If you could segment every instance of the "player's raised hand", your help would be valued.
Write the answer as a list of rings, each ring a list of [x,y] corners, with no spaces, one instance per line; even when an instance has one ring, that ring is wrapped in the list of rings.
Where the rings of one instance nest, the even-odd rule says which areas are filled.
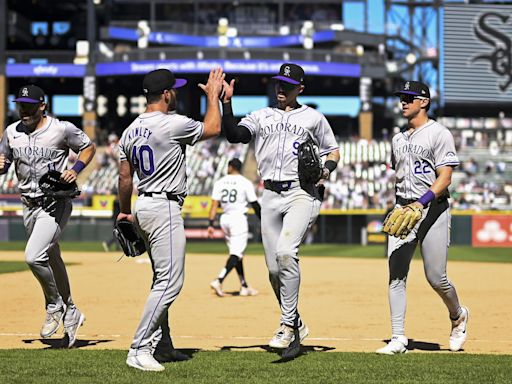
[[[224,80],[223,83],[223,93],[222,102],[226,103],[230,101],[234,93],[234,91],[235,79],[232,79],[229,84]]]
[[[116,219],[116,221],[127,221],[134,222],[134,219],[132,214],[128,214],[124,213],[120,212],[122,213],[119,213]]]
[[[214,228],[213,226],[209,226],[207,230],[207,234],[210,239],[214,238]]]
[[[6,163],[6,159],[5,154],[0,154],[0,170],[3,170],[5,167]]]
[[[220,97],[221,93],[223,89],[223,84],[225,76],[221,67],[211,69],[208,80],[206,84],[197,84],[208,96]]]

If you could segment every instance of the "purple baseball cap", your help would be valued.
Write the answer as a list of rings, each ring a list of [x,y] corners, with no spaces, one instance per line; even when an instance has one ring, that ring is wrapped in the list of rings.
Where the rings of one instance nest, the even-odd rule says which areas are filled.
[[[144,94],[153,94],[161,92],[168,90],[172,88],[179,88],[183,86],[187,83],[187,79],[175,78],[174,73],[166,69],[157,69],[146,74],[143,81],[143,90]]]
[[[304,70],[298,65],[291,63],[284,63],[280,68],[278,76],[274,76],[271,78],[278,80],[286,82],[295,85],[302,84],[304,80]]]
[[[21,87],[18,93],[18,97],[14,101],[14,102],[35,104],[44,103],[45,97],[44,91],[40,87],[33,85],[28,85]]]

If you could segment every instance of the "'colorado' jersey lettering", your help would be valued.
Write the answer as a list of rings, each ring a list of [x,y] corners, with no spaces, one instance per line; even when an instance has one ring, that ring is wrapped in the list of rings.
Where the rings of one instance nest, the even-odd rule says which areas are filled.
[[[168,192],[178,195],[186,195],[187,189],[185,154],[185,145],[193,145],[201,138],[204,126],[202,122],[195,121],[185,116],[174,113],[165,114],[157,111],[139,115],[124,131],[120,140],[120,161],[129,161],[137,174],[140,181],[137,188],[141,192]]]
[[[92,144],[88,136],[73,124],[66,121],[62,121],[52,117],[47,117],[46,125],[27,135],[22,129],[17,130],[20,120],[7,127],[0,143],[0,153],[5,154],[7,163],[14,163],[20,192],[24,196],[33,198],[43,195],[38,184],[40,177],[50,170],[56,170],[62,173],[67,167],[70,148],[77,153]]]
[[[406,132],[399,133],[394,136],[392,142],[392,166],[396,171],[396,195],[408,199],[418,199],[425,193],[436,180],[436,169],[446,166],[456,167],[460,164],[456,152],[453,137],[450,131],[445,127],[433,120],[429,120],[425,125],[416,129],[410,134]]]
[[[298,180],[298,170],[297,151],[300,144],[307,140],[308,136],[312,138],[319,148],[320,155],[325,155],[339,148],[328,121],[321,113],[310,107],[304,105],[299,108],[286,112],[280,109],[267,107],[253,112],[244,117],[239,124],[248,128],[255,140],[255,153],[261,178],[279,181]]]

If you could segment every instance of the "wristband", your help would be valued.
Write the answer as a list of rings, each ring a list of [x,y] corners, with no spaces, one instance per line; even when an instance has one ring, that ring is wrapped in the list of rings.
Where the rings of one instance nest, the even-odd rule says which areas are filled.
[[[214,221],[215,220],[211,219],[209,221],[209,226],[213,227],[214,225]]]
[[[324,167],[328,169],[331,174],[337,167],[337,162],[336,162],[332,160],[327,160],[324,165]]]
[[[223,117],[224,115],[228,116],[229,115],[233,115],[232,105],[231,101],[229,101],[225,103],[224,102],[222,103]]]
[[[429,189],[425,194],[418,199],[418,203],[419,202],[425,207],[433,200],[435,199],[435,195],[433,191]]]
[[[75,171],[78,175],[85,167],[85,163],[79,160],[77,160],[73,167],[71,169]]]

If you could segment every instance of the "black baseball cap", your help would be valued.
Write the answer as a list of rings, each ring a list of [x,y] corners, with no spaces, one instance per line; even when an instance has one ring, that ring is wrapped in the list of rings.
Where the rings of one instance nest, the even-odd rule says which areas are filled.
[[[426,98],[430,98],[430,94],[429,87],[425,84],[420,82],[414,81],[406,81],[403,86],[401,90],[395,92],[394,95],[396,96],[400,96],[401,94],[405,94],[417,96],[421,96]]]
[[[274,76],[271,78],[278,80],[286,82],[295,85],[302,84],[304,80],[304,72],[303,68],[296,64],[290,63],[284,63],[280,68],[278,76]]]
[[[237,158],[232,158],[228,163],[228,165],[232,167],[238,171],[240,172],[242,168],[242,162]]]
[[[30,103],[34,104],[43,103],[45,100],[45,94],[43,90],[39,87],[34,85],[27,85],[20,88],[18,92],[18,97],[13,102],[26,103]]]
[[[161,92],[174,88],[179,88],[183,86],[187,83],[187,79],[175,78],[174,73],[166,69],[157,69],[146,74],[143,81],[143,90],[144,94],[153,94]]]

